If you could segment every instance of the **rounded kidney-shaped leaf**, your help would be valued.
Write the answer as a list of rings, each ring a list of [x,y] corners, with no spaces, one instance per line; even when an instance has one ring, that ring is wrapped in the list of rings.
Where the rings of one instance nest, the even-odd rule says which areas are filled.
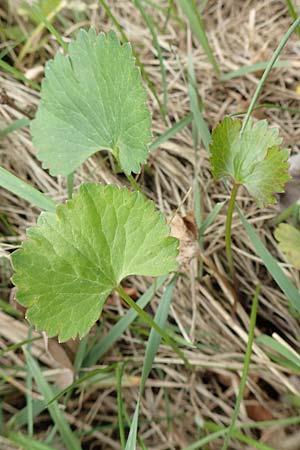
[[[241,131],[242,122],[238,120],[227,117],[214,129],[212,134],[211,153],[211,159],[212,171],[215,179],[219,179],[225,176],[229,176],[238,184],[243,184],[254,198],[260,207],[266,204],[275,202],[275,198],[274,193],[283,192],[285,183],[290,179],[288,172],[289,165],[287,161],[289,155],[289,151],[280,147],[282,140],[279,136],[277,128],[269,128],[267,122],[264,120],[254,123],[250,120],[242,136]]]
[[[94,29],[88,31],[80,30],[77,38],[69,47],[69,57],[59,53],[46,65],[45,76],[42,85],[41,100],[36,117],[30,126],[34,145],[38,148],[38,157],[53,175],[67,175],[80,166],[85,160],[96,152],[105,149],[112,152],[126,173],[139,172],[141,164],[145,162],[148,154],[148,144],[151,138],[150,128],[151,124],[151,116],[146,104],[146,92],[142,85],[140,73],[135,64],[130,43],[120,44],[115,33],[111,31],[106,36],[103,32],[97,36]]]
[[[28,239],[23,243],[21,248],[12,254],[12,260],[15,271],[13,281],[17,288],[17,301],[28,308],[27,315],[30,322],[40,330],[46,331],[49,336],[58,335],[61,342],[78,335],[83,337],[99,317],[104,303],[110,293],[126,276],[133,275],[158,276],[178,269],[176,260],[178,243],[177,239],[169,236],[169,228],[162,214],[156,211],[154,204],[139,193],[134,193],[125,188],[121,189],[113,185],[106,186],[88,183],[81,186],[78,194],[64,205],[57,206],[57,213],[42,213],[36,226],[28,230]]]

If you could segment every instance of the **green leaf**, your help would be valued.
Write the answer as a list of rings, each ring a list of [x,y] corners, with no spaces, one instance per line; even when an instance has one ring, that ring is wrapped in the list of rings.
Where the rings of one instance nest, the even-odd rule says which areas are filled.
[[[141,164],[146,161],[149,151],[148,147],[151,137],[150,129],[151,121],[150,113],[146,105],[146,92],[142,85],[140,72],[136,67],[130,43],[120,44],[115,33],[111,31],[106,35],[102,33],[97,36],[94,29],[88,31],[80,30],[77,38],[69,47],[69,57],[58,53],[53,60],[48,62],[46,68],[46,77],[42,84],[41,102],[35,119],[31,125],[33,142],[39,150],[38,156],[43,163],[43,168],[49,168],[52,175],[67,175],[79,167],[85,160],[96,152],[105,149],[112,152],[126,173],[139,172]]]
[[[84,336],[99,317],[105,300],[114,288],[118,286],[122,279],[130,275],[158,276],[176,270],[177,266],[176,260],[178,243],[177,239],[169,237],[169,228],[163,216],[155,210],[155,205],[141,194],[117,187],[113,185],[106,186],[89,183],[81,185],[78,195],[64,205],[58,206],[56,213],[42,213],[38,221],[38,226],[28,229],[28,240],[23,243],[22,248],[12,254],[12,260],[16,273],[12,280],[18,288],[17,300],[28,309],[27,315],[30,322],[40,330],[46,331],[49,336],[59,335],[59,340],[64,341],[77,335]]]
[[[276,229],[274,234],[279,243],[279,247],[284,254],[288,262],[292,264],[296,269],[300,269],[300,231],[294,227],[285,223],[281,223]]]
[[[215,129],[212,134],[211,157],[212,171],[215,179],[217,180],[223,177],[230,176],[236,184],[243,184],[254,198],[259,206],[275,202],[275,198],[273,194],[277,192],[283,192],[285,183],[289,180],[288,169],[289,165],[287,161],[289,155],[289,151],[280,147],[282,140],[278,135],[278,128],[268,128],[267,122],[263,120],[253,124],[251,119],[246,127],[243,134],[240,133],[242,125],[241,121],[226,117]]]

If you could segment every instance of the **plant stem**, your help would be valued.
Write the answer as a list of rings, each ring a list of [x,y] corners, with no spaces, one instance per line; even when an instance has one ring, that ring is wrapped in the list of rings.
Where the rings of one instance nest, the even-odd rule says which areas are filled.
[[[144,194],[139,184],[131,174],[127,175],[126,176],[131,185],[133,189],[143,194],[144,196]]]
[[[252,344],[253,344],[257,313],[258,303],[258,298],[260,290],[260,285],[257,284],[255,294],[253,300],[251,311],[249,331],[248,340],[245,358],[242,375],[240,383],[239,391],[231,421],[226,438],[225,438],[222,450],[227,450],[228,446],[230,442],[231,436],[234,430],[240,407],[241,401],[242,401],[246,385],[248,373],[250,365],[252,349]]]
[[[72,199],[74,183],[74,171],[67,176],[67,185],[68,199]]]
[[[121,286],[117,286],[115,289],[126,303],[139,314],[139,316],[147,322],[164,340],[173,350],[184,363],[187,368],[191,368],[191,365],[184,354],[177,346],[170,337],[167,332],[160,327],[146,312],[142,309],[129,297]]]
[[[235,183],[232,190],[231,195],[228,206],[227,213],[226,224],[225,233],[226,253],[229,267],[230,275],[233,280],[234,276],[234,266],[232,252],[231,228],[232,224],[232,218],[239,184]]]

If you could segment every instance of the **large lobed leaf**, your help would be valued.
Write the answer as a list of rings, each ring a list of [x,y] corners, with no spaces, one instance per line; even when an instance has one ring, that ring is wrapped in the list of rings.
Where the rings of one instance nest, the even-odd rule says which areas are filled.
[[[292,264],[295,268],[300,269],[300,231],[291,225],[285,223],[281,223],[276,229],[274,234],[279,243],[279,247],[284,254],[288,262]]]
[[[59,335],[59,340],[64,341],[77,335],[84,336],[99,317],[105,300],[122,279],[130,275],[158,276],[177,269],[176,261],[178,240],[169,236],[169,228],[162,214],[155,210],[155,205],[141,194],[111,185],[105,187],[100,184],[87,183],[81,186],[78,194],[64,205],[58,206],[56,213],[41,213],[37,226],[28,230],[28,240],[23,243],[21,248],[12,254],[12,261],[16,273],[12,279],[17,288],[17,300],[28,309],[27,314],[28,320],[39,329],[46,331],[49,336]]]
[[[88,31],[80,30],[77,39],[69,45],[69,57],[59,53],[46,65],[45,76],[42,85],[41,100],[36,116],[31,125],[33,143],[39,150],[38,157],[43,163],[43,168],[49,168],[52,175],[67,175],[76,169],[89,157],[99,150],[107,149],[113,153],[126,173],[139,172],[141,164],[145,162],[149,151],[147,145],[150,141],[151,116],[146,104],[146,92],[142,85],[140,73],[136,67],[130,43],[120,44],[115,33],[111,31],[106,36],[103,32],[97,36],[94,29]]]
[[[211,161],[213,174],[215,179],[219,179],[226,176],[231,176],[235,183],[243,184],[253,196],[259,206],[275,202],[274,192],[283,192],[285,183],[289,180],[288,169],[289,165],[287,161],[289,155],[289,151],[280,147],[282,140],[278,134],[278,129],[274,128],[269,128],[265,119],[254,124],[250,120],[243,134],[240,134],[242,123],[241,121],[227,117],[216,127],[212,134],[211,153]]]

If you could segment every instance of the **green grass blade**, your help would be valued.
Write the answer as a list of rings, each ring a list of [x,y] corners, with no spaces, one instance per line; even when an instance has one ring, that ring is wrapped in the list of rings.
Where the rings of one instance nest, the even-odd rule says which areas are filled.
[[[149,147],[150,151],[153,151],[160,147],[161,144],[168,141],[169,140],[175,135],[192,122],[194,116],[190,113],[184,117],[174,124],[174,125],[159,136],[151,143]]]
[[[220,69],[211,49],[205,30],[205,28],[201,17],[197,9],[197,6],[194,0],[179,0],[179,4],[182,10],[186,16],[189,22],[191,28],[194,34],[197,38],[203,49],[204,50],[218,77],[221,77],[221,73]]]
[[[203,222],[198,231],[198,233],[202,236],[206,231],[209,227],[214,221],[224,206],[226,202],[227,201],[222,201],[224,202],[218,202],[214,207],[207,217]]]
[[[55,202],[44,194],[18,178],[5,169],[0,167],[0,186],[6,189],[19,197],[24,199],[33,205],[41,209],[46,211],[55,212],[56,208]]]
[[[41,90],[41,87],[35,82],[29,79],[21,72],[9,64],[2,60],[0,60],[0,68],[4,69],[7,72],[11,74],[16,78],[26,83],[30,86],[39,91]]]
[[[164,112],[163,107],[160,101],[154,85],[144,67],[144,66],[134,48],[132,48],[133,55],[136,59],[136,63],[140,69],[143,77],[149,89],[154,96],[157,102],[162,117],[164,117]],[[113,14],[110,9],[105,0],[98,0],[99,4],[102,6],[106,13],[118,30],[121,35],[124,42],[128,42],[128,39],[122,27]]]
[[[21,50],[18,56],[18,61],[20,64],[25,57],[32,49],[35,40],[39,38],[45,26],[46,25],[44,20],[40,20],[43,15],[38,12],[39,11],[34,10],[34,12],[38,17],[36,18],[41,21],[33,31],[29,37],[28,38]],[[47,23],[48,23],[56,17],[60,11],[65,5],[63,1],[60,1],[48,14],[46,19]],[[63,41],[63,46],[66,45]]]
[[[18,446],[24,450],[54,450],[56,449],[52,447],[22,434],[20,433],[13,432],[9,432],[7,436],[7,439],[11,441],[13,443],[18,444]]]
[[[293,364],[295,366],[300,369],[300,356],[294,353],[290,350],[285,345],[280,342],[279,342],[270,336],[266,335],[260,335],[256,340],[257,344],[262,344],[272,349],[278,353]]]
[[[204,445],[208,444],[213,441],[219,438],[220,437],[225,435],[228,430],[229,429],[225,428],[214,432],[202,438],[190,445],[184,448],[183,450],[193,450],[202,449]]]
[[[66,53],[68,50],[68,44],[64,41],[62,37],[59,33],[55,28],[43,14],[39,7],[35,6],[35,8],[33,5],[32,9],[34,13],[40,21],[42,23],[43,23],[48,30],[56,39],[64,50]]]
[[[12,132],[19,130],[19,129],[27,127],[29,125],[30,121],[28,118],[22,118],[14,121],[4,129],[0,130],[0,138],[2,138],[6,136]]]
[[[159,61],[162,80],[163,92],[163,105],[164,117],[167,113],[167,99],[168,97],[167,92],[167,88],[166,71],[161,48],[159,44],[156,32],[151,19],[149,15],[147,14],[145,9],[142,4],[142,0],[134,0],[135,5],[139,10],[149,29],[153,39],[153,43],[156,50]]]
[[[26,396],[27,414],[28,412],[27,419],[27,428],[28,436],[31,437],[33,436],[33,409],[32,388],[32,383],[33,379],[32,376],[31,371],[28,364],[26,364],[26,390],[27,388]],[[27,350],[30,355],[31,353],[32,330],[32,329],[31,325],[28,329],[28,337]]]
[[[138,399],[126,446],[124,450],[132,450],[136,448],[136,443],[139,409],[140,403],[147,379],[151,371],[155,357],[161,341],[161,337],[152,327],[146,347],[145,357],[143,367]],[[173,279],[167,287],[161,299],[154,318],[155,323],[162,329],[165,329],[165,325],[168,315],[172,297],[174,288],[177,281],[177,277],[174,277]]]
[[[292,0],[286,0],[286,2],[290,15],[293,20],[296,20],[298,16],[294,7]],[[298,26],[296,29],[297,34],[300,35],[300,29]]]
[[[249,331],[248,338],[246,353],[243,368],[238,395],[235,405],[234,411],[232,416],[230,425],[223,445],[222,450],[227,450],[232,436],[237,419],[246,386],[252,351],[256,321],[258,305],[258,298],[260,290],[260,286],[257,286],[256,291],[254,296],[251,310]]]
[[[261,91],[270,72],[278,58],[280,54],[290,37],[300,23],[300,16],[291,26],[285,34],[281,40],[278,46],[272,56],[269,62],[259,83],[258,84],[254,94],[251,100],[246,116],[245,116],[241,130],[241,134],[243,133],[247,125],[256,103]]]
[[[249,445],[251,449],[252,448],[255,448],[259,450],[276,450],[276,449],[256,440],[245,435],[237,431],[233,431],[232,436],[234,438]],[[210,429],[209,430],[214,432],[223,429],[224,431],[224,428],[218,425],[211,423],[209,424],[205,424],[206,428]]]
[[[172,348],[172,349],[176,354],[183,362],[187,368],[192,368],[188,360],[184,353],[177,345],[172,339],[169,334],[156,323],[148,313],[143,310],[145,309],[140,308],[137,304],[126,292],[119,284],[115,289],[119,294],[124,301],[133,309],[137,312],[140,318],[144,321],[151,327],[155,329],[164,340],[167,345]]]
[[[80,443],[77,438],[73,433],[61,410],[59,408],[57,402],[53,402],[52,404],[47,406],[48,409],[53,421],[57,427],[61,436],[61,437],[67,448],[74,450],[82,450]],[[26,360],[32,375],[37,385],[38,389],[43,396],[46,403],[48,403],[53,397],[53,393],[49,385],[45,379],[42,372],[37,363],[27,350],[24,349]]]
[[[0,299],[0,310],[11,316],[21,319],[23,318],[22,314],[13,307],[6,301],[1,298]],[[5,349],[0,351],[0,357],[2,356],[2,352],[6,352],[7,348]]]
[[[226,81],[235,78],[237,78],[250,73],[255,72],[262,70],[265,70],[268,64],[268,62],[260,62],[250,65],[244,66],[236,70],[228,72],[222,75],[221,79],[222,81]],[[283,61],[278,61],[274,64],[272,68],[279,68],[286,67],[290,64],[289,63],[288,61],[282,60]]]
[[[237,425],[237,429],[250,429],[255,428],[264,429],[270,427],[283,427],[298,424],[300,423],[300,417],[298,416],[288,418],[266,421],[262,421],[254,422],[256,421],[247,422]],[[222,428],[211,422],[205,422],[203,426],[204,429],[207,429],[214,432],[204,437],[185,448],[182,450],[196,450],[224,435],[228,432],[228,428]],[[218,431],[212,431],[217,430]]]
[[[3,355],[12,351],[15,351],[21,348],[23,345],[34,342],[34,341],[42,339],[42,337],[34,337],[36,338],[32,338],[26,339],[15,344],[13,344],[0,351],[0,357],[4,356]]]
[[[209,152],[209,146],[211,142],[211,135],[207,125],[202,115],[202,111],[200,107],[199,97],[197,91],[195,74],[193,64],[192,56],[189,53],[188,58],[188,90],[191,108],[193,115],[194,121],[198,132],[202,140],[205,149]]]
[[[263,244],[252,226],[245,217],[239,208],[237,208],[239,216],[246,231],[250,240],[255,248],[257,253],[260,257],[271,275],[281,289],[286,295],[292,306],[298,311],[300,311],[300,295],[293,283],[291,281],[284,273],[275,259]]]
[[[111,365],[104,367],[105,368],[96,369],[87,373],[87,374],[76,380],[71,384],[61,391],[54,396],[48,401],[47,406],[53,404],[51,403],[55,402],[63,396],[71,391],[76,387],[80,385],[84,382],[96,376],[97,375],[101,375],[109,373],[112,373],[116,366],[115,364],[111,364]]]
[[[7,423],[7,428],[10,429],[17,430],[27,425],[28,414],[28,410],[27,406],[17,412]],[[45,402],[38,399],[33,399],[32,406],[33,411],[32,414],[34,418],[37,417],[40,413],[46,409]]]
[[[126,442],[125,435],[123,418],[124,414],[123,409],[122,388],[122,380],[123,374],[124,364],[118,363],[116,369],[116,376],[117,392],[118,418],[119,432],[121,447],[123,449],[125,448]]]
[[[124,332],[130,325],[138,316],[138,313],[133,310],[129,310],[124,317],[117,322],[110,330],[109,332],[104,335],[88,354],[84,360],[83,365],[88,367],[97,363],[97,362],[111,347],[122,335]],[[141,297],[137,302],[137,305],[141,308],[145,308],[151,300],[155,294],[158,289],[163,285],[168,278],[168,275],[166,275],[158,278]]]

